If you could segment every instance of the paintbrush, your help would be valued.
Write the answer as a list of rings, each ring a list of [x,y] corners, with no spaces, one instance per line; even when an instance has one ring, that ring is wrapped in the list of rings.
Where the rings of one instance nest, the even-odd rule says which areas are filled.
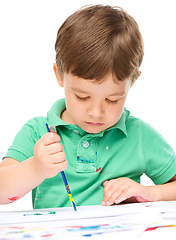
[[[69,199],[75,211],[77,211],[75,203],[73,199],[73,197],[71,193],[70,188],[65,175],[64,171],[61,171],[61,175],[62,177],[67,191]],[[48,126],[47,122],[46,125],[48,132],[52,132],[57,133],[57,131],[55,127],[56,126],[51,125],[53,126],[48,127]]]

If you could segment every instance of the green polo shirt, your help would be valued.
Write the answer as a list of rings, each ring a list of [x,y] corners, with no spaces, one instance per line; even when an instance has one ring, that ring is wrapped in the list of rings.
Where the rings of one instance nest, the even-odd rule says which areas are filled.
[[[34,152],[34,145],[43,135],[47,133],[46,124],[51,125],[55,125],[58,133],[61,139],[68,163],[68,167],[65,171],[66,176],[76,205],[92,205],[101,204],[103,197],[104,188],[101,184],[106,180],[124,177],[132,178],[135,182],[140,182],[140,176],[144,173],[152,179],[155,184],[163,184],[172,178],[176,173],[176,157],[174,151],[158,132],[149,125],[139,119],[129,116],[129,111],[125,109],[119,121],[113,126],[97,134],[89,134],[77,126],[66,123],[60,119],[60,115],[65,108],[65,100],[61,99],[54,104],[46,117],[37,117],[27,122],[18,133],[15,138],[5,157],[13,158],[21,162],[33,156]],[[67,194],[62,178],[60,173],[54,177],[45,179],[39,186],[32,190],[33,208],[39,208],[60,207],[71,206]]]

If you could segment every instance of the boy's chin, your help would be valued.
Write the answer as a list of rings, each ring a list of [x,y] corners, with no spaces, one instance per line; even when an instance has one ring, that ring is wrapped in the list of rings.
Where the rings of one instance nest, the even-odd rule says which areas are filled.
[[[89,134],[96,134],[101,132],[105,129],[82,129]]]

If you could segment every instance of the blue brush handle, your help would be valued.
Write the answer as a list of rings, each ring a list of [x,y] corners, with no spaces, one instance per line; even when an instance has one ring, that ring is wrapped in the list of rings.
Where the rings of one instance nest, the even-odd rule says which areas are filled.
[[[61,175],[63,179],[67,192],[70,200],[72,204],[75,211],[77,211],[75,203],[74,203],[72,195],[67,181],[64,171],[61,171]],[[47,123],[46,122],[46,126],[49,133],[50,131],[50,130]]]
[[[77,211],[76,206],[73,199],[70,189],[70,188],[67,181],[64,171],[61,171],[61,173],[65,186],[70,200],[72,204],[75,211]]]
[[[64,171],[61,171],[61,174],[66,188],[68,194],[72,194],[71,193],[66,177]]]

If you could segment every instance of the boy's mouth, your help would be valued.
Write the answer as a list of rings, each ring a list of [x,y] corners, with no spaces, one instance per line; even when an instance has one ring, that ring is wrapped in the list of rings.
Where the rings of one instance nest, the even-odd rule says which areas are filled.
[[[91,126],[99,127],[103,125],[105,123],[98,123],[88,122],[84,122],[87,124]]]

